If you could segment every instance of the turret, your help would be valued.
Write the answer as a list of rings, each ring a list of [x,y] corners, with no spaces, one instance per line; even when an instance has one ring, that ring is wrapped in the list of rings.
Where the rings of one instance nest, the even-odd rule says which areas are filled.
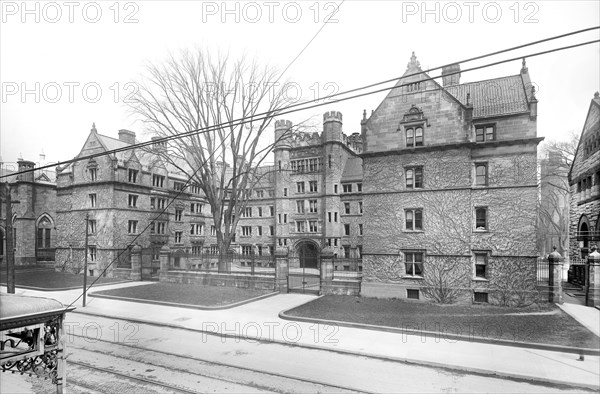
[[[332,111],[324,113],[323,118],[323,142],[336,141],[342,141],[342,113],[337,111]]]
[[[279,149],[284,148],[288,146],[289,137],[291,136],[292,132],[292,127],[293,125],[291,121],[287,120],[275,120],[275,149]]]

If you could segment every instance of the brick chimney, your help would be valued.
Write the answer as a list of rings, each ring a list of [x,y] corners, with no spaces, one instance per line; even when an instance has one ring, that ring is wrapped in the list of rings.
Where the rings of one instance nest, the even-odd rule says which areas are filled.
[[[442,72],[443,87],[457,85],[460,83],[460,64],[453,64],[448,66],[443,67]],[[451,73],[453,75],[447,75]]]
[[[120,129],[118,133],[119,137],[119,140],[125,142],[129,144],[135,144],[135,138],[136,136],[135,132],[124,129]]]
[[[18,163],[18,170],[19,172],[26,171],[30,171],[24,174],[17,175],[17,180],[22,181],[30,182],[34,182],[34,174],[33,170],[35,166],[35,163],[30,161],[19,159],[17,163]]]

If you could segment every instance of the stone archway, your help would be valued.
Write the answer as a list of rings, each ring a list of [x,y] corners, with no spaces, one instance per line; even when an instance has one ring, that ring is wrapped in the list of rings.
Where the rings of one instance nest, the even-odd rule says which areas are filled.
[[[319,249],[315,243],[310,241],[303,241],[298,243],[296,247],[296,251],[299,259],[300,268],[310,268],[319,269]]]
[[[580,243],[581,257],[586,258],[589,252],[590,242],[590,228],[589,221],[586,215],[582,215],[579,221],[578,225],[578,229],[577,238]]]

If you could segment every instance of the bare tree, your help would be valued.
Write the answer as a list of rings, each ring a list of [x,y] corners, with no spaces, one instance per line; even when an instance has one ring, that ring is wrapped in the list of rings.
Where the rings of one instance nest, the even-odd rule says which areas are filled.
[[[572,131],[565,140],[551,140],[544,143],[541,148],[541,157],[539,161],[540,183],[540,197],[538,213],[538,248],[542,253],[546,252],[546,246],[557,246],[562,255],[568,253],[569,213],[568,199],[570,190],[567,176],[578,145],[578,135]],[[546,245],[547,238],[557,245]]]
[[[284,89],[279,87],[276,70],[260,66],[243,58],[231,62],[226,56],[212,57],[200,49],[195,51],[183,51],[177,56],[171,55],[165,63],[147,65],[148,76],[139,84],[139,89],[130,106],[134,114],[140,117],[151,134],[160,137],[174,137],[201,129],[208,130],[169,141],[164,148],[153,152],[188,176],[191,182],[199,185],[211,207],[218,245],[221,256],[229,250],[240,217],[249,200],[252,188],[266,172],[258,169],[273,149],[274,144],[265,144],[265,135],[274,117],[280,113],[287,103]],[[220,258],[219,271],[225,270],[225,262]],[[244,123],[235,121],[242,118]],[[258,115],[267,113],[266,117]]]

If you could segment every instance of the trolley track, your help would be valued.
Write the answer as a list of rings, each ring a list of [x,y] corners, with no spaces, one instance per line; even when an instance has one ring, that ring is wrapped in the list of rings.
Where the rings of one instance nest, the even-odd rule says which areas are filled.
[[[142,384],[185,393],[203,392],[202,388],[198,391],[196,382],[203,381],[202,385],[212,385],[222,391],[226,388],[230,391],[247,392],[251,391],[260,392],[358,392],[356,389],[302,378],[295,376],[271,372],[256,368],[244,367],[229,363],[218,362],[198,357],[178,354],[131,344],[119,343],[102,339],[95,339],[93,343],[87,342],[85,336],[70,334],[75,340],[68,345],[68,363],[81,368],[94,369],[98,372],[119,377],[121,379],[129,379]],[[180,384],[168,384],[161,380],[141,376],[140,370],[144,369],[159,373]],[[67,385],[71,382],[84,387],[79,378],[67,377]],[[102,367],[101,364],[110,365],[123,365],[123,371]],[[135,376],[130,373],[124,373],[125,368],[135,372]],[[182,365],[177,367],[172,364],[175,359]],[[93,389],[98,390],[98,386],[92,386]],[[188,382],[187,386],[181,382]],[[90,360],[96,364],[91,364]]]

